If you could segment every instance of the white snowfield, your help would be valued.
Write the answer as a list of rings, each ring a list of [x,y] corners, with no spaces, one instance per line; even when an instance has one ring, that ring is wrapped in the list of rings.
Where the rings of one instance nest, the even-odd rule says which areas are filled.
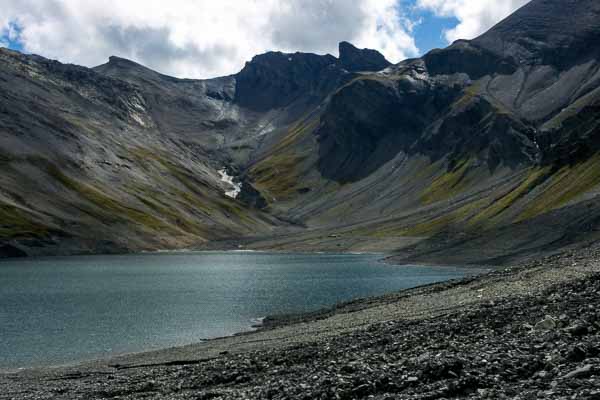
[[[233,181],[234,177],[228,174],[226,169],[222,169],[218,171],[221,178],[221,181],[229,185],[233,189],[225,191],[225,195],[231,198],[236,199],[240,193],[242,188],[242,183],[236,183]]]

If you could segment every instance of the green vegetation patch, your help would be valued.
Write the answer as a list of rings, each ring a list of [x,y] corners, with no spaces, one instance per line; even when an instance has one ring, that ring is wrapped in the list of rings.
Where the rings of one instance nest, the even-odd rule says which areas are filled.
[[[299,180],[302,174],[300,164],[307,159],[308,155],[299,155],[292,146],[302,139],[307,134],[315,130],[320,120],[316,117],[312,117],[302,119],[290,128],[281,141],[270,150],[269,155],[265,157],[253,166],[250,171],[250,175],[257,188],[262,192],[267,194],[267,202],[275,198],[279,200],[288,198],[294,196],[297,192]]]
[[[519,200],[526,195],[532,190],[547,179],[550,172],[550,167],[537,169],[531,169],[518,186],[500,198],[494,201],[480,213],[474,216],[469,222],[469,226],[478,225],[488,227],[494,225],[503,212],[507,210]]]
[[[266,158],[260,162],[251,169],[251,175],[255,184],[260,191],[268,194],[268,200],[275,198],[279,200],[289,198],[297,193],[298,183],[301,172],[299,166],[306,158],[306,156],[286,154],[279,154]]]
[[[421,197],[421,201],[425,204],[430,204],[451,198],[465,190],[468,185],[467,175],[471,164],[471,160],[465,160],[456,165],[453,170],[445,173],[435,179]]]
[[[155,231],[177,233],[172,226],[157,218],[140,210],[130,207],[124,205],[120,202],[110,197],[100,190],[87,184],[82,183],[64,174],[55,165],[48,165],[48,173],[63,185],[97,207],[100,212],[89,209],[81,210],[98,219],[103,220],[116,221],[125,220]]]
[[[168,159],[166,154],[160,152],[142,148],[135,148],[131,152],[139,161],[154,161],[165,171],[176,179],[181,185],[180,189],[172,186],[172,181],[165,181],[165,185],[173,187],[174,195],[178,197],[181,203],[194,210],[198,210],[213,220],[220,218],[219,222],[236,226],[241,223],[251,227],[256,225],[256,221],[252,219],[248,212],[235,201],[216,193],[212,194],[205,183],[197,179],[190,170]],[[156,204],[146,204],[162,215],[167,215],[177,223],[178,227],[186,231],[202,235],[208,233],[203,225],[182,217],[176,211],[172,210],[166,214],[164,208]],[[158,181],[163,178],[157,177]]]
[[[380,229],[370,235],[380,238],[396,236],[415,237],[428,237],[451,228],[466,228],[466,222],[475,215],[488,200],[482,199],[461,206],[443,215],[419,222],[409,226],[405,225]]]
[[[459,99],[454,102],[453,107],[456,108],[463,108],[469,105],[473,100],[479,96],[480,90],[480,84],[475,84],[468,87],[464,90],[463,95]]]
[[[307,133],[312,131],[318,126],[319,120],[317,117],[312,119],[299,123],[292,127],[285,136],[271,151],[273,153],[280,151],[287,147],[291,146],[295,142],[302,137],[304,133]]]
[[[519,221],[529,219],[561,207],[600,184],[600,154],[597,154],[585,161],[571,166],[566,166],[557,171],[551,178],[551,183],[546,187],[544,191],[537,196],[517,219]]]
[[[206,232],[200,224],[193,220],[185,217],[178,212],[175,207],[170,207],[153,198],[136,195],[137,199],[150,209],[155,211],[159,215],[168,219],[180,229],[186,232],[201,236],[206,235]]]
[[[15,206],[4,203],[0,203],[0,238],[6,239],[10,239],[22,237],[28,237],[43,238],[48,236],[49,232],[49,228],[42,224],[35,222],[33,218],[26,212],[22,209]]]

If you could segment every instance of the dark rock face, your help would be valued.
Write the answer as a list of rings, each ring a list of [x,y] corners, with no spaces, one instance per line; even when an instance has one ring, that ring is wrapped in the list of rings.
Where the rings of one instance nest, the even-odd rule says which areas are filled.
[[[391,65],[382,54],[375,50],[369,49],[359,49],[347,42],[341,42],[339,45],[339,61],[342,67],[350,71],[379,71],[384,69]]]
[[[431,120],[435,120],[439,116],[439,112],[453,101],[459,93],[460,81],[453,82],[458,86],[442,84],[438,81],[421,79],[419,74],[420,66],[410,66],[400,80],[391,80],[372,78],[359,79],[341,89],[332,99],[322,119],[317,133],[320,145],[320,156],[319,167],[322,174],[328,178],[344,182],[356,181],[368,176],[400,152],[410,152]]]
[[[244,107],[257,111],[266,111],[287,106],[296,101],[300,101],[310,104],[317,104],[338,87],[350,78],[348,72],[369,71],[377,71],[391,65],[378,51],[366,49],[360,50],[349,43],[343,42],[339,44],[341,58],[337,59],[330,55],[319,56],[314,54],[300,53],[289,54],[278,52],[271,52],[256,56],[246,64],[243,70],[236,75],[236,87],[235,102]]]
[[[239,200],[244,203],[248,206],[253,208],[262,209],[266,208],[269,205],[259,191],[257,191],[251,183],[246,181],[247,182],[243,182],[241,191],[238,197]]]
[[[332,100],[317,132],[319,139],[319,168],[324,177],[344,182],[357,180],[367,176],[398,153],[401,149],[409,146],[415,138],[419,128],[407,124],[400,130],[403,118],[395,111],[400,109],[400,99],[394,86],[373,80],[364,80],[343,88]],[[413,122],[412,117],[408,122]]]
[[[600,104],[596,99],[584,107],[576,114],[565,119],[560,129],[550,130],[543,132],[538,138],[538,143],[542,147],[544,158],[542,161],[544,165],[557,165],[559,166],[573,164],[585,159],[600,151]]]
[[[357,181],[372,173],[400,152],[422,154],[434,161],[446,158],[451,166],[457,160],[475,158],[492,171],[501,165],[512,169],[543,164],[576,162],[588,157],[598,149],[596,108],[600,100],[599,46],[600,40],[600,4],[594,1],[534,0],[485,34],[472,41],[459,40],[446,49],[432,51],[419,60],[408,60],[386,72],[358,80],[337,92],[328,105],[319,128],[320,152],[319,168],[322,175],[341,182]],[[364,83],[368,79],[378,83]]]
[[[450,75],[460,73],[464,73],[473,79],[478,79],[484,76],[495,73],[506,74],[511,74],[517,69],[512,60],[506,59],[486,49],[477,47],[467,41],[459,40],[446,49],[436,49],[426,54],[423,58],[428,71],[432,75]]]
[[[243,107],[258,111],[267,111],[271,109],[285,107],[302,96],[319,96],[334,88],[339,82],[336,64],[337,60],[332,56],[323,56],[302,53],[286,54],[279,52],[270,52],[253,58],[236,77],[236,93],[235,102]]]
[[[492,170],[501,164],[515,168],[521,165],[533,165],[540,155],[533,141],[535,129],[521,121],[518,116],[506,113],[492,100],[464,91],[472,82],[462,74],[429,76],[421,63],[415,63],[404,68],[401,74],[395,79],[373,78],[358,80],[342,89],[334,96],[327,109],[317,132],[320,142],[320,171],[325,177],[344,182],[360,180],[372,173],[400,152],[427,155],[434,161],[444,158],[459,161],[476,156]]]
[[[538,150],[533,141],[535,130],[520,121],[512,115],[501,113],[485,98],[475,97],[452,109],[440,122],[429,127],[424,137],[414,147],[420,152],[428,155],[435,160],[450,156],[450,160],[460,161],[476,156],[493,170],[501,164],[514,168],[520,165],[533,165],[537,162]]]

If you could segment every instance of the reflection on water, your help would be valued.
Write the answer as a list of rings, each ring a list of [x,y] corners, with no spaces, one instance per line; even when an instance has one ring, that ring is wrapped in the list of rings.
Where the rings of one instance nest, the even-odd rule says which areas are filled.
[[[7,261],[0,262],[0,368],[12,368],[65,363],[191,343],[247,330],[261,317],[283,313],[311,311],[355,298],[383,294],[401,289],[464,276],[465,270],[440,267],[394,267],[380,263],[378,255],[358,254],[301,254],[226,252],[196,252],[109,256],[68,257]]]

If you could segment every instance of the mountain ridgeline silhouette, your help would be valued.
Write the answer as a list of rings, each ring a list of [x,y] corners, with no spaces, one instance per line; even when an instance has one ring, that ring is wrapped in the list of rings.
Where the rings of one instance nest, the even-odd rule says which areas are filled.
[[[533,0],[477,39],[466,40],[393,65],[375,50],[359,49],[346,41],[339,44],[339,56],[273,52],[255,56],[238,74],[206,80],[179,79],[163,75],[134,62],[114,56],[106,64],[90,69],[0,48],[0,180],[0,253],[5,256],[116,252],[173,248],[247,246],[260,249],[321,250],[392,250],[416,260],[496,263],[595,239],[600,228],[600,207],[595,200],[600,182],[599,131],[600,89],[600,5],[594,0]],[[232,183],[223,178],[223,170],[242,191],[232,199]]]

